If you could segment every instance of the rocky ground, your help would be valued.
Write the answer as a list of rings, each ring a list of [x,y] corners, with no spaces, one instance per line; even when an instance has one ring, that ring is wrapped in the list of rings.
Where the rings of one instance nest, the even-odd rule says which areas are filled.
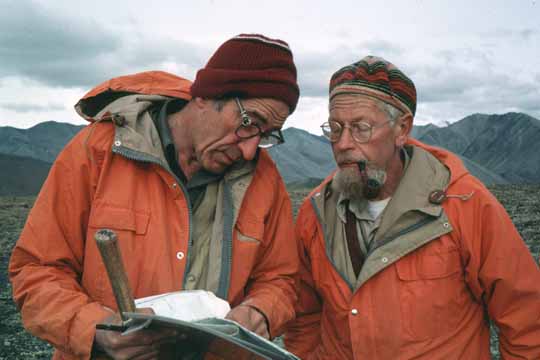
[[[0,197],[0,314],[3,314],[0,324],[0,360],[25,359],[50,359],[52,351],[49,345],[27,333],[23,328],[21,324],[21,320],[16,308],[11,299],[11,285],[8,281],[7,272],[7,267],[11,251],[23,226],[28,213],[33,203],[34,198],[21,197]]]
[[[7,278],[7,265],[11,251],[18,237],[28,213],[35,198],[21,197],[0,197],[0,314],[4,314],[0,323],[0,360],[49,359],[52,351],[49,345],[26,333],[22,327],[19,314],[11,299],[11,287]],[[498,186],[490,188],[507,210],[536,259],[540,256],[540,185],[533,185],[521,186],[513,185],[511,186]],[[290,191],[295,214],[304,197],[307,195],[307,191]],[[498,359],[496,335],[494,331],[492,346],[495,359]]]

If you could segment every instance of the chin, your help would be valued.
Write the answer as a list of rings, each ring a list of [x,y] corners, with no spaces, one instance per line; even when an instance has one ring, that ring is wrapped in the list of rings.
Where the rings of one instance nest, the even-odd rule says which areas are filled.
[[[216,175],[224,173],[226,169],[226,167],[220,166],[222,167],[210,166],[212,167],[207,167],[203,166],[203,169],[208,172]]]
[[[334,178],[333,185],[338,192],[342,192],[346,196],[352,199],[358,199],[362,198],[363,191],[364,185],[357,167],[348,166],[342,167],[340,167]]]
[[[211,162],[213,163],[207,164],[203,163],[202,168],[206,171],[217,175],[223,173],[231,166],[229,165],[216,162]]]

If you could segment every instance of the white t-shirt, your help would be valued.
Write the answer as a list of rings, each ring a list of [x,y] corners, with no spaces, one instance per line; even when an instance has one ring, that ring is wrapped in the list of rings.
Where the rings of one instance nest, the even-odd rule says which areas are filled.
[[[384,210],[391,198],[391,197],[388,198],[383,200],[373,201],[368,201],[368,205],[367,209],[369,213],[374,220],[377,219]]]

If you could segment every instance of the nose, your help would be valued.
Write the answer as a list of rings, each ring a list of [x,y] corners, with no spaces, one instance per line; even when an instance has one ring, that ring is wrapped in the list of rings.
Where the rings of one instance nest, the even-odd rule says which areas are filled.
[[[333,145],[334,151],[339,152],[350,150],[355,148],[355,141],[353,138],[349,128],[347,127],[343,129],[338,141],[334,142]]]
[[[253,160],[256,154],[259,142],[260,142],[260,138],[261,137],[257,136],[255,137],[240,141],[237,146],[240,150],[242,154],[243,159],[247,161]]]

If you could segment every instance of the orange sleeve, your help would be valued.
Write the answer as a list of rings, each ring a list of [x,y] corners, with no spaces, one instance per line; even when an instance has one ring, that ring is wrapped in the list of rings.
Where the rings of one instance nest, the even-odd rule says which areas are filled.
[[[500,352],[503,359],[540,359],[540,271],[530,252],[502,205],[486,189],[480,189],[476,194],[471,213],[462,215],[463,226],[460,227],[466,270],[465,276],[468,285],[476,299],[484,303],[490,318],[495,322],[499,329]]]
[[[79,283],[82,273],[84,246],[92,192],[92,183],[96,177],[96,171],[88,160],[82,143],[88,132],[87,128],[80,132],[62,152],[54,163],[30,213],[19,239],[12,253],[9,266],[9,274],[13,289],[13,297],[21,313],[23,324],[30,333],[49,342],[54,346],[68,353],[84,358],[89,358],[95,331],[95,324],[111,314],[98,303],[89,298]]]
[[[321,342],[321,331],[320,327],[321,311],[321,301],[315,289],[313,279],[311,275],[311,262],[307,250],[312,239],[314,224],[308,224],[307,220],[307,214],[310,214],[309,203],[308,199],[300,210],[296,224],[295,232],[297,240],[300,262],[299,281],[297,288],[299,293],[296,308],[296,319],[287,325],[284,341],[286,349],[302,359],[308,359],[315,351],[317,347]]]

